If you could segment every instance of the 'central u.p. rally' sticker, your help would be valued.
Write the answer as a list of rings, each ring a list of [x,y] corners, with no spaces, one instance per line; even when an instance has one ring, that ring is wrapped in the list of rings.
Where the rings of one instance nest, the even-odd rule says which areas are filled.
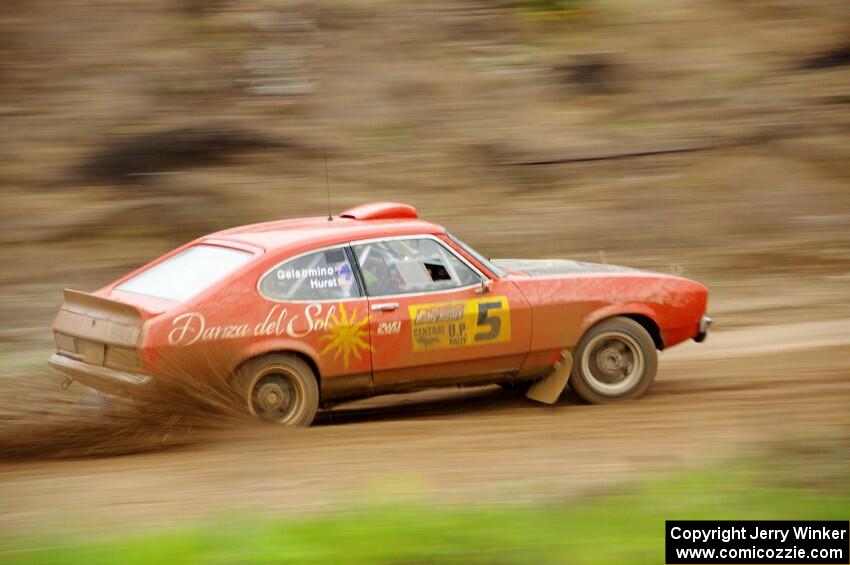
[[[480,299],[412,305],[408,307],[411,321],[413,351],[422,351],[498,343],[510,340],[511,327],[509,303],[506,296],[494,296]]]

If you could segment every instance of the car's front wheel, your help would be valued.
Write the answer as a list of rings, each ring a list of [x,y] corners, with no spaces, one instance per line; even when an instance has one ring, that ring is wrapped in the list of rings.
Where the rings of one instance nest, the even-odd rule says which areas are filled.
[[[632,319],[623,317],[615,317],[601,322],[591,328],[580,341],[574,352],[574,364],[570,379],[570,385],[579,397],[586,402],[597,404],[637,398],[641,396],[653,382],[657,368],[657,355],[654,342],[646,329]]]
[[[308,364],[296,355],[284,353],[275,353],[256,358],[244,363],[237,372],[236,383],[251,415],[263,420],[291,426],[309,426],[317,413],[320,395],[316,377]]]

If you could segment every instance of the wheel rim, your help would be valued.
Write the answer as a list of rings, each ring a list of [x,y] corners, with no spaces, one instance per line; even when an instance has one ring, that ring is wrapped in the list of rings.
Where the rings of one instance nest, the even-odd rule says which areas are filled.
[[[644,369],[645,364],[643,352],[636,340],[630,336],[619,332],[606,332],[593,337],[584,350],[582,361],[582,368],[588,384],[597,393],[607,396],[619,396],[627,393],[640,382]]]
[[[251,414],[263,420],[281,423],[287,423],[295,419],[303,404],[304,392],[299,381],[293,371],[285,367],[274,366],[266,368],[256,376],[253,382],[249,399],[249,406]]]

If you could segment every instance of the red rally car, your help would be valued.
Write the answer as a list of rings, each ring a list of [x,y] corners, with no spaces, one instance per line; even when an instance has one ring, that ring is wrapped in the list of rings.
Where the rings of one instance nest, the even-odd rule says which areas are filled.
[[[53,327],[57,349],[49,363],[72,380],[110,393],[167,383],[202,388],[225,382],[254,417],[291,425],[310,425],[319,407],[343,400],[424,387],[497,383],[527,390],[530,398],[552,403],[568,383],[581,399],[594,404],[640,397],[652,383],[657,369],[657,351],[690,339],[702,342],[712,321],[705,315],[708,292],[701,284],[684,278],[621,267],[564,260],[489,260],[437,225],[419,220],[413,206],[372,202],[331,217],[281,220],[224,230],[192,241],[92,294],[68,290]]]

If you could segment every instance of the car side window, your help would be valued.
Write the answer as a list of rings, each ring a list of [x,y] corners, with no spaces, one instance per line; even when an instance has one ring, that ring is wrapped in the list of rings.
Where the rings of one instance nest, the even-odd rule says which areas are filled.
[[[328,300],[360,297],[360,292],[351,265],[343,248],[335,248],[315,252],[282,262],[263,277],[258,288],[262,295],[273,300]]]
[[[479,276],[467,265],[459,259],[444,246],[431,238],[411,238],[372,242],[353,246],[369,296],[382,296],[444,290],[472,285],[479,281]]]

